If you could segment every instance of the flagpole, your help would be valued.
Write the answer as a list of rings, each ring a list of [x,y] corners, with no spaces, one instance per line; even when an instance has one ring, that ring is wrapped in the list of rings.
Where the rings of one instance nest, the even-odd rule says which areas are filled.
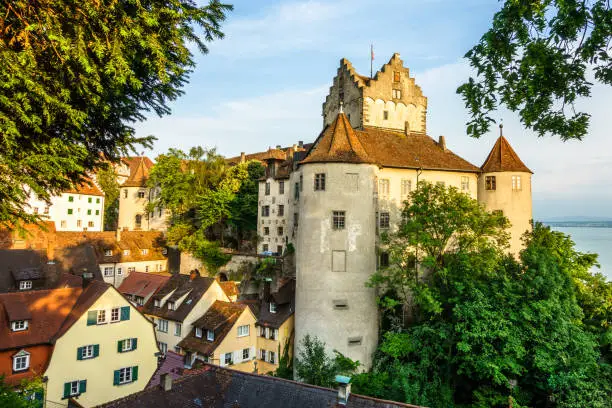
[[[370,76],[371,80],[373,77],[373,63],[374,55],[373,48],[373,44],[371,44],[371,52],[370,59],[371,63]]]

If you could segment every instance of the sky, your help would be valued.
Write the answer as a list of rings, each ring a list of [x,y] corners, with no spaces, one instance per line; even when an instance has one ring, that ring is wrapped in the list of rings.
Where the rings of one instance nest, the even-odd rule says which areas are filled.
[[[500,132],[497,128],[478,140],[468,137],[465,130],[468,115],[462,100],[455,92],[457,87],[470,77],[471,69],[463,57],[489,27],[494,14],[502,4],[493,0],[367,0],[281,1],[237,0],[222,29],[227,37],[209,44],[210,54],[196,56],[197,65],[184,89],[185,94],[170,105],[173,113],[162,118],[152,115],[135,126],[138,136],[154,135],[158,138],[153,150],[144,152],[153,158],[171,148],[188,149],[193,146],[216,147],[218,152],[227,156],[266,150],[277,145],[291,145],[300,141],[313,142],[322,129],[321,107],[342,57],[349,59],[360,74],[368,75],[370,68],[370,43],[374,46],[374,70],[380,69],[397,51],[428,99],[427,132],[431,136],[445,135],[448,148],[478,166],[482,164]],[[612,87],[594,86],[591,98],[580,101],[577,107],[592,114],[590,134],[581,141],[563,142],[554,137],[539,138],[522,127],[517,114],[503,110],[494,114],[504,122],[504,134],[521,158],[534,173],[532,188],[535,218],[540,220],[568,216],[612,217],[612,138],[606,138],[610,134],[609,117],[612,113]]]

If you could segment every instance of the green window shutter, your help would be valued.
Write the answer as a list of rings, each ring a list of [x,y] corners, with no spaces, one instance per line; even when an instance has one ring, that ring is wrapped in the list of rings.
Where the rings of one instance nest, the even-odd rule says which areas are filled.
[[[82,360],[83,358],[83,347],[79,347],[78,349],[77,347],[77,360]]]
[[[86,380],[83,380],[79,381],[79,393],[81,394],[86,392]]]
[[[64,393],[63,398],[69,398],[70,396],[71,384],[69,383],[65,383],[64,386]]]
[[[137,338],[132,338],[132,350],[136,350],[137,348]]]
[[[96,200],[96,203],[100,203],[100,199],[98,197]]]
[[[94,311],[88,311],[87,320],[87,324],[88,326],[97,324],[97,311],[93,310]]]
[[[98,215],[99,215],[99,210],[95,210],[95,214]]]
[[[115,370],[114,372],[113,385],[119,385],[120,371],[121,370]]]
[[[92,203],[92,198],[90,197],[88,197],[88,203]]]
[[[122,351],[123,347],[123,340],[119,340],[117,344],[118,346],[117,351],[120,353],[124,351]]]
[[[130,318],[130,307],[128,306],[124,306],[126,307],[121,307],[121,320],[129,320]]]
[[[99,350],[100,346],[97,344],[95,345],[94,346],[94,352],[93,356],[94,358],[99,356]]]
[[[93,210],[89,209],[87,211],[87,215],[91,215],[91,211]]]
[[[138,366],[134,366],[133,368],[132,366],[132,382],[134,382],[138,380]]]

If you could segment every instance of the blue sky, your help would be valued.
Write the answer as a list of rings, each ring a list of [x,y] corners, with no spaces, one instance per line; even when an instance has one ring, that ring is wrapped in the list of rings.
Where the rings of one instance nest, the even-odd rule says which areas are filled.
[[[138,136],[152,134],[159,138],[154,149],[145,153],[153,157],[172,147],[185,149],[197,145],[216,147],[220,153],[230,156],[245,152],[261,151],[278,144],[290,145],[300,140],[309,142],[315,139],[322,127],[321,106],[342,57],[347,57],[361,74],[369,74],[369,46],[373,42],[375,51],[374,70],[385,64],[394,52],[398,52],[428,99],[428,133],[433,137],[445,134],[449,148],[477,165],[482,164],[497,135],[497,130],[476,141],[465,135],[466,110],[454,89],[470,76],[470,69],[462,57],[487,29],[500,3],[493,0],[388,0],[384,2],[360,0],[346,1],[267,1],[241,0],[233,2],[235,8],[224,25],[225,39],[210,44],[210,54],[196,57],[197,66],[185,88],[185,95],[171,105],[172,114],[161,119],[154,116],[136,126]],[[555,138],[537,138],[522,128],[515,114],[505,111],[497,113],[504,121],[504,133],[525,163],[535,172],[533,183],[534,216],[539,219],[561,216],[612,216],[612,141],[608,137],[612,89],[601,86],[594,88],[593,97],[580,103],[580,107],[592,113],[591,134],[582,142],[563,143]]]

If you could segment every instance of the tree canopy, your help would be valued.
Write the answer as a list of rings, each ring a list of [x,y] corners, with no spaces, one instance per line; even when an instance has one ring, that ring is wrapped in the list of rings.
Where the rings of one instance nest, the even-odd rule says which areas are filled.
[[[590,96],[593,84],[590,78],[592,69],[594,81],[607,85],[612,85],[612,13],[609,0],[536,0],[505,0],[500,11],[494,15],[492,26],[465,56],[476,71],[476,78],[471,78],[456,90],[462,95],[471,117],[466,130],[469,135],[479,137],[488,131],[494,120],[491,115],[499,107],[504,106],[512,111],[517,111],[524,126],[535,131],[540,136],[547,134],[557,135],[563,140],[584,138],[588,131],[590,114],[576,111],[575,103],[579,98]]]
[[[589,271],[596,261],[596,255],[577,252],[570,238],[538,223],[525,237],[525,248],[518,259],[504,253],[503,238],[505,221],[497,214],[489,214],[476,206],[455,205],[456,193],[451,189],[422,187],[408,199],[405,225],[388,239],[388,249],[391,253],[389,266],[376,273],[371,281],[380,289],[384,324],[382,336],[371,372],[354,376],[353,392],[431,407],[508,407],[511,400],[513,407],[606,407],[612,387],[610,352],[611,283]],[[473,241],[473,245],[446,245],[442,255],[428,262],[432,256],[427,251],[418,257],[426,262],[419,269],[420,275],[415,277],[414,261],[401,254],[410,253],[409,245],[424,246],[430,242],[432,233],[450,228],[455,230],[460,242],[483,224],[495,226],[484,234],[488,239]],[[406,241],[404,236],[428,209],[444,213],[428,226],[420,223],[421,230],[430,230]],[[453,228],[459,222],[463,228]]]
[[[360,365],[360,361],[354,361],[346,357],[334,349],[334,356],[330,357],[327,352],[325,343],[317,337],[307,334],[300,342],[295,360],[295,373],[298,380],[310,384],[325,387],[334,387],[336,383],[335,378],[336,375],[351,375],[355,373]]]
[[[241,238],[256,230],[258,181],[264,171],[260,162],[248,162],[228,167],[224,158],[213,149],[194,147],[187,153],[178,149],[170,149],[168,153],[159,156],[148,180],[148,186],[159,190],[159,194],[148,206],[148,213],[158,207],[163,207],[169,212],[167,238],[169,243],[178,245],[180,249],[191,253],[213,269],[226,263],[229,258],[220,251],[220,244],[239,247]],[[225,241],[232,226],[234,230],[230,237],[235,241],[231,243]]]
[[[195,64],[189,44],[194,44],[203,53],[207,52],[206,43],[223,37],[221,26],[232,6],[213,0],[201,7],[192,0],[99,1],[95,0],[72,1],[56,0],[41,2],[16,0],[0,2],[0,136],[0,224],[36,221],[36,217],[27,214],[23,209],[30,190],[44,200],[68,188],[108,160],[115,160],[140,146],[150,146],[153,137],[136,138],[132,123],[144,119],[146,111],[164,115],[170,112],[168,103],[183,94],[181,90]]]

